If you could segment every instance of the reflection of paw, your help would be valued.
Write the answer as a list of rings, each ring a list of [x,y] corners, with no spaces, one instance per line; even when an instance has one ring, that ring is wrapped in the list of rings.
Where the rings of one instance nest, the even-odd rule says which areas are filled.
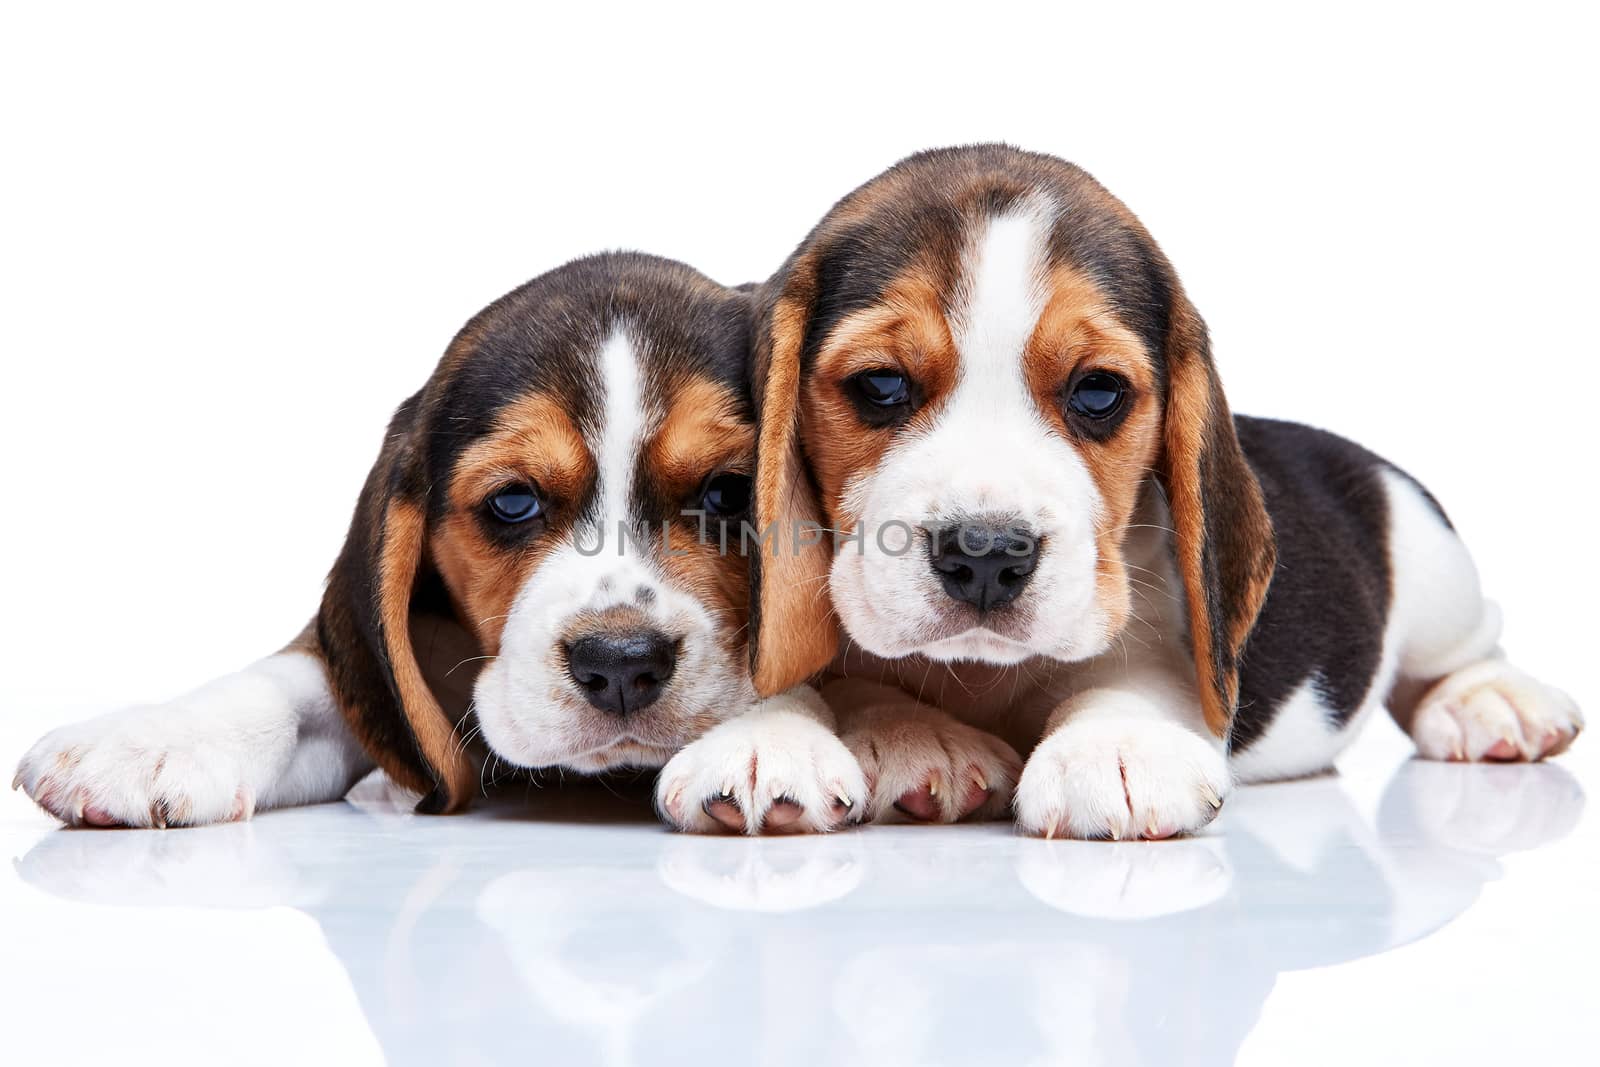
[[[250,783],[251,760],[260,739],[198,719],[192,709],[175,704],[122,711],[57,729],[44,737],[21,759],[14,784],[57,818],[72,825],[146,827],[197,825],[246,819],[254,810],[255,792]]]
[[[1497,856],[1541,845],[1567,835],[1578,823],[1586,799],[1579,781],[1559,765],[1455,767],[1419,760],[1404,764],[1384,795],[1381,816],[1384,820],[1399,819],[1403,832],[1413,834],[1420,830],[1426,839],[1462,852]]]
[[[1542,683],[1502,660],[1490,660],[1471,665],[1446,677],[1424,695],[1413,718],[1411,733],[1421,755],[1436,760],[1500,761],[1538,760],[1559,753],[1569,746],[1583,726],[1583,718],[1575,703],[1564,693]]]
[[[729,910],[777,913],[813,908],[844,897],[858,887],[864,876],[862,844],[854,835],[836,835],[823,840],[772,839],[754,842],[679,837],[671,839],[658,860],[658,874],[668,887],[695,900]]]
[[[756,709],[723,723],[680,751],[661,771],[656,790],[656,805],[664,820],[678,829],[693,832],[794,833],[830,831],[843,824],[864,802],[867,788],[856,760],[832,731],[808,715],[788,710]]]
[[[1083,838],[1164,838],[1193,831],[1211,822],[1232,784],[1220,746],[1179,724],[1165,719],[1098,714],[1066,722],[1043,740],[1028,760],[1017,788],[1015,807],[1018,825],[1026,833]]]
[[[1070,842],[1050,843],[1026,841],[1019,844],[1018,877],[1026,889],[1045,904],[1076,915],[1095,918],[1146,919],[1196,909],[1220,899],[1231,885],[1232,873],[1224,857],[1219,839],[1195,839],[1154,844],[1127,843],[1111,845]]]
[[[324,886],[303,878],[292,851],[284,847],[284,839],[252,822],[204,828],[183,834],[46,834],[14,865],[18,874],[27,884],[64,899],[104,906],[237,908],[279,906],[305,907],[317,902]],[[298,833],[293,816],[285,817],[274,829],[291,837]]]
[[[861,764],[871,795],[866,818],[876,822],[954,822],[961,819],[993,819],[1006,815],[1022,762],[1015,750],[1001,739],[928,707],[908,705],[863,711],[842,738]]]

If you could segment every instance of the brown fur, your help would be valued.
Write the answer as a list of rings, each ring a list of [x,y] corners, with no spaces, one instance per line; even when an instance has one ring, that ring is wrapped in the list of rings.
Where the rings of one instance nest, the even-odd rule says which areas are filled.
[[[800,415],[802,443],[823,493],[826,512],[835,526],[851,527],[859,517],[845,512],[839,496],[851,473],[873,468],[882,457],[895,431],[863,427],[845,391],[847,379],[864,371],[887,368],[902,370],[920,382],[928,401],[916,417],[930,420],[939,409],[941,398],[954,386],[959,371],[954,343],[941,308],[937,283],[920,267],[909,270],[890,287],[883,302],[842,320],[818,354],[815,367],[804,384]]]
[[[826,586],[831,550],[828,540],[797,547],[792,532],[803,523],[821,524],[821,514],[801,452],[796,416],[799,398],[800,352],[808,307],[795,300],[784,300],[771,311],[767,344],[758,347],[755,366],[760,422],[752,522],[759,535],[772,528],[776,535],[767,546],[751,546],[752,606],[755,617],[749,642],[753,682],[760,695],[771,695],[787,689],[817,673],[831,660],[839,642],[839,631]],[[762,641],[761,619],[780,621],[782,632]]]
[[[1175,550],[1188,597],[1191,636],[1205,721],[1218,737],[1227,737],[1237,703],[1240,653],[1264,601],[1276,561],[1272,528],[1259,487],[1240,450],[1230,413],[1210,358],[1204,325],[1180,292],[1169,343],[1169,408],[1166,421],[1162,474],[1175,527]]]
[[[738,398],[724,385],[696,376],[676,385],[665,419],[646,447],[647,462],[662,485],[677,495],[687,496],[698,487],[708,471],[723,470],[748,473],[754,466],[755,430],[740,412]]]
[[[411,641],[411,600],[413,585],[423,554],[426,520],[419,506],[398,498],[389,503],[385,516],[378,582],[379,612],[389,659],[400,701],[420,753],[439,776],[445,799],[444,810],[449,811],[464,806],[477,777],[456,742],[453,727],[424,678]]]
[[[512,482],[531,482],[555,500],[578,500],[593,481],[595,469],[581,433],[557,398],[540,392],[513,399],[495,418],[493,431],[461,453],[448,490],[449,504],[458,511],[472,510],[497,488]]]

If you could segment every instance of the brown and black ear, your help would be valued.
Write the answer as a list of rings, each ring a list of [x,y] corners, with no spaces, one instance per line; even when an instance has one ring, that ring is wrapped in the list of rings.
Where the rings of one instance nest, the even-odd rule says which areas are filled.
[[[1276,559],[1274,533],[1258,481],[1245,459],[1210,351],[1205,323],[1185,296],[1177,290],[1166,345],[1169,387],[1160,470],[1174,521],[1177,560],[1186,590],[1191,639],[1203,712],[1209,729],[1220,738],[1228,738],[1239,697],[1240,658],[1266,597]]]
[[[361,493],[347,538],[330,576],[316,622],[317,637],[344,717],[371,757],[397,782],[424,795],[417,810],[429,814],[463,811],[477,778],[438,699],[426,683],[412,644],[411,625],[414,602],[442,588],[426,557],[427,485],[418,444],[422,393],[400,406],[390,425],[386,443]]]
[[[797,685],[826,667],[837,651],[840,633],[827,585],[833,545],[804,456],[799,422],[802,378],[802,353],[815,291],[815,270],[810,257],[800,255],[760,294],[752,377],[758,420],[758,444],[751,521],[755,534],[747,544],[751,567],[751,617],[749,647],[752,675],[757,692],[767,697]]]

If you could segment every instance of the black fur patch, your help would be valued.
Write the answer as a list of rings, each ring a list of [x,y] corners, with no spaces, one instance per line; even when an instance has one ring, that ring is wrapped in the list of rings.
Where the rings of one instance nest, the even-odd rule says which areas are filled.
[[[1268,595],[1242,655],[1240,699],[1232,736],[1232,751],[1244,751],[1267,730],[1283,702],[1310,678],[1336,726],[1344,724],[1365,701],[1378,667],[1391,597],[1391,574],[1388,552],[1388,500],[1380,475],[1391,466],[1368,450],[1333,434],[1287,422],[1238,416],[1234,421],[1241,446],[1259,481],[1276,532],[1277,564]]]

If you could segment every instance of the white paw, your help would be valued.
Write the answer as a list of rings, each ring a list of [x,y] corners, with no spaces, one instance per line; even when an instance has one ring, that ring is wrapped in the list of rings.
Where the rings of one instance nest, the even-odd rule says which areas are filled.
[[[789,710],[758,708],[723,723],[684,748],[665,765],[656,784],[656,805],[664,820],[678,829],[691,832],[795,833],[832,831],[861,810],[867,790],[859,764],[831,730],[806,714]]]
[[[842,739],[861,765],[869,789],[868,819],[875,822],[929,822],[952,823],[959,820],[1000,818],[1007,812],[1023,762],[1013,748],[1000,738],[961,722],[946,713],[922,705],[906,704],[857,711]]]
[[[1575,702],[1564,693],[1537,680],[1502,660],[1489,660],[1469,666],[1446,677],[1424,695],[1413,718],[1411,732],[1420,754],[1435,760],[1501,761],[1538,760],[1565,750],[1583,727],[1583,718]]]
[[[22,757],[13,783],[54,816],[72,825],[139,827],[189,826],[250,818],[256,798],[247,773],[248,737],[197,729],[194,711],[173,704],[124,710],[51,731]]]
[[[1092,716],[1068,721],[1045,738],[1028,759],[1016,791],[1015,809],[1018,825],[1026,833],[1081,838],[1164,838],[1195,831],[1211,821],[1231,788],[1231,778],[1220,745],[1180,724],[1160,718],[1099,714],[1090,708]]]

